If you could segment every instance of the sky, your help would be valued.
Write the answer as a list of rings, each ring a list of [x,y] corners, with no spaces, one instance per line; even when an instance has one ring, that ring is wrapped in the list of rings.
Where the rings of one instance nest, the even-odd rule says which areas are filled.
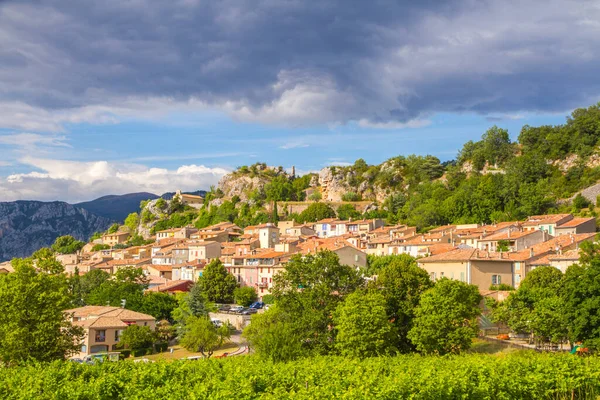
[[[18,0],[0,0],[0,201],[37,200],[87,201],[105,195],[145,191],[161,194],[168,191],[207,189],[234,168],[260,161],[306,173],[331,165],[346,165],[361,157],[373,165],[396,155],[431,154],[443,160],[453,159],[466,140],[477,140],[493,124],[507,129],[515,141],[523,125],[562,124],[571,110],[600,102],[600,2],[583,0],[512,1],[508,0],[389,1],[207,0]]]

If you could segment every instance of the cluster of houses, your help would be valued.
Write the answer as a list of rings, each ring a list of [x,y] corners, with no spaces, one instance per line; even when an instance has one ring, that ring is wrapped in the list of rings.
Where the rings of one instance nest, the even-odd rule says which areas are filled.
[[[531,216],[525,221],[506,222],[488,225],[470,224],[441,226],[423,234],[418,234],[415,227],[403,225],[385,226],[383,220],[377,219],[344,221],[332,218],[302,225],[292,221],[283,221],[241,228],[233,223],[225,222],[201,229],[189,226],[157,231],[154,243],[143,246],[92,251],[93,246],[99,243],[115,246],[128,240],[128,232],[108,233],[96,242],[87,244],[79,254],[57,256],[68,272],[78,271],[82,274],[94,269],[100,269],[112,274],[122,267],[141,267],[150,280],[149,290],[171,293],[188,290],[203,273],[205,266],[214,259],[219,259],[240,285],[254,287],[260,297],[270,293],[274,276],[294,254],[310,254],[327,249],[337,254],[343,264],[363,269],[367,264],[367,255],[407,254],[418,258],[418,264],[428,272],[433,280],[445,277],[475,284],[483,291],[494,285],[506,284],[516,288],[529,271],[541,265],[552,265],[564,271],[579,259],[578,250],[581,242],[594,240],[596,229],[596,218],[576,218],[570,214]]]
[[[427,271],[433,281],[445,277],[477,285],[484,295],[490,295],[491,287],[505,284],[516,288],[532,269],[546,265],[554,266],[562,271],[579,260],[579,244],[596,239],[596,218],[576,218],[570,214],[531,216],[526,220],[487,225],[471,224],[442,226],[420,235],[414,227],[403,225],[386,226],[380,219],[342,221],[334,218],[303,224],[285,221],[241,228],[233,223],[225,222],[201,229],[189,226],[158,231],[152,244],[125,248],[116,245],[124,243],[130,238],[127,232],[108,233],[93,243],[89,243],[77,254],[57,256],[68,272],[84,274],[97,268],[112,274],[123,267],[141,267],[149,279],[149,290],[173,294],[188,291],[203,273],[207,264],[218,258],[240,285],[254,287],[259,297],[269,294],[273,285],[273,278],[294,254],[307,255],[327,249],[337,254],[342,264],[364,269],[367,265],[367,255],[383,255],[406,254],[417,257],[418,265]],[[153,317],[112,307],[88,307],[74,310],[74,322],[84,327],[88,333],[80,355],[109,350],[117,344],[119,332],[132,323],[154,326]],[[112,246],[108,250],[92,251],[96,243]]]

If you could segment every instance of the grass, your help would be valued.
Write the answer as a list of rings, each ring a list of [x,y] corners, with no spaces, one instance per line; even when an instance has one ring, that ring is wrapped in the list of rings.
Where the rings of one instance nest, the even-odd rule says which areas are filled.
[[[139,359],[144,358],[155,361],[163,360],[168,361],[178,360],[184,358],[195,356],[202,356],[202,354],[195,352],[191,352],[180,346],[176,345],[177,346],[173,346],[174,351],[172,353],[168,350],[164,352],[146,356],[136,357]],[[236,343],[230,342],[225,344],[215,351],[211,357],[217,356],[226,353],[232,353],[240,347]]]
[[[507,353],[510,352],[517,351],[517,349],[511,347],[507,344],[500,342],[495,342],[487,341],[482,339],[476,338],[473,342],[471,349],[469,349],[468,353],[489,354]]]

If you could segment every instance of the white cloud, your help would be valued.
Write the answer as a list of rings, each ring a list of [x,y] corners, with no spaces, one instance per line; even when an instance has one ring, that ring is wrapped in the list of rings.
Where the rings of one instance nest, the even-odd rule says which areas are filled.
[[[306,148],[310,146],[309,144],[301,142],[302,141],[294,141],[283,144],[279,148],[286,150],[298,148]]]
[[[0,135],[0,144],[28,148],[32,148],[40,145],[44,146],[63,147],[72,147],[65,141],[67,140],[66,136],[51,136],[32,133],[14,133],[16,134]]]
[[[72,202],[77,202],[93,199],[109,193],[114,194],[121,194],[144,191],[160,194],[178,189],[189,191],[208,188],[218,183],[218,180],[229,171],[223,168],[212,168],[201,165],[184,165],[175,170],[171,170],[163,168],[151,168],[138,164],[115,164],[104,161],[81,162],[47,159],[24,158],[19,161],[39,170],[26,173],[9,175],[4,181],[0,181],[0,201],[10,201],[20,199],[51,200],[62,200]]]

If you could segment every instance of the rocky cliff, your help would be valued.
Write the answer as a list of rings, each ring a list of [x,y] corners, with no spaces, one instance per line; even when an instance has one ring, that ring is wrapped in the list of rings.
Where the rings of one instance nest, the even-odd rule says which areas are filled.
[[[40,248],[50,246],[58,236],[71,235],[77,239],[86,241],[94,232],[106,230],[111,223],[110,219],[98,216],[84,209],[62,202],[18,201],[14,202],[0,202],[0,262],[16,257],[27,257]]]
[[[249,195],[254,191],[263,191],[265,186],[274,178],[280,175],[290,177],[283,168],[267,166],[263,164],[255,166],[255,171],[246,172],[236,171],[222,177],[218,184],[218,188],[222,191],[225,199],[230,199],[237,195],[243,203],[249,200]]]

